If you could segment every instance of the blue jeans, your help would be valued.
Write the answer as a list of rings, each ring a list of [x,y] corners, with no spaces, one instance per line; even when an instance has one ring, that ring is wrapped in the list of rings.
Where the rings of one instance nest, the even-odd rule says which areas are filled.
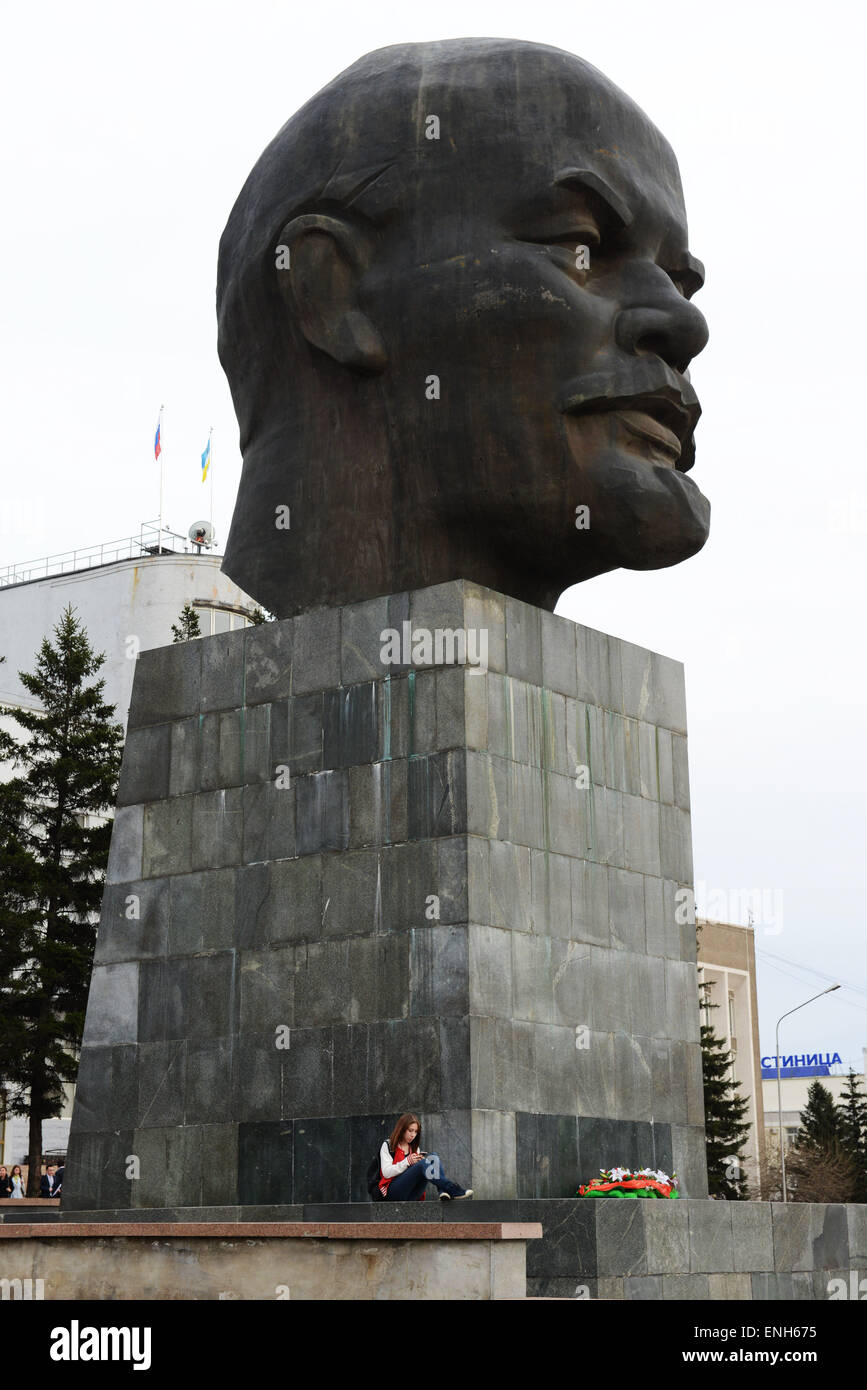
[[[387,1191],[387,1200],[404,1201],[421,1200],[426,1184],[431,1181],[440,1193],[447,1192],[452,1198],[464,1195],[465,1189],[445,1177],[438,1154],[430,1153],[419,1162],[409,1167],[390,1182]]]

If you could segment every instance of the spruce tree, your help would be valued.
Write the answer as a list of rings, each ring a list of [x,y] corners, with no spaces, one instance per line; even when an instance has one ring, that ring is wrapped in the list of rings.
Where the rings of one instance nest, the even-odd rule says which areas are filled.
[[[796,1147],[803,1148],[829,1149],[839,1144],[841,1136],[841,1125],[832,1094],[818,1081],[813,1081],[808,1089],[807,1096],[807,1103],[799,1118],[799,1129],[795,1139]]]
[[[846,1202],[853,1200],[858,1176],[855,1162],[844,1141],[844,1126],[831,1093],[818,1081],[813,1081],[808,1089],[806,1106],[800,1114],[800,1123],[791,1152],[786,1162],[787,1174],[792,1178],[793,1200],[804,1201]]]
[[[173,644],[175,644],[196,638],[202,637],[198,613],[191,604],[186,602],[179,616],[178,624],[172,624],[171,628],[173,635]]]
[[[731,1071],[733,1058],[724,1041],[718,1037],[710,1025],[702,1024],[700,1031],[703,1075],[706,1143],[709,1195],[733,1200],[746,1200],[748,1193],[741,1149],[749,1137],[750,1126],[743,1121],[750,1102],[739,1095],[740,1083],[732,1080]],[[709,981],[699,986],[702,1009],[718,1008],[709,999]]]
[[[867,1203],[867,1097],[862,1090],[860,1078],[850,1069],[837,1105],[841,1146],[852,1160],[856,1171],[856,1192],[853,1200]]]
[[[62,1102],[63,1085],[76,1077],[111,827],[103,818],[114,802],[124,734],[112,707],[103,703],[104,679],[93,679],[106,658],[93,652],[84,629],[68,606],[54,630],[54,643],[44,638],[32,673],[20,672],[18,677],[39,708],[4,708],[26,736],[21,742],[7,733],[0,734],[0,756],[12,763],[15,775],[0,787],[0,1076],[10,1088],[7,1111],[29,1117],[29,1195],[39,1195],[43,1120],[56,1114]]]

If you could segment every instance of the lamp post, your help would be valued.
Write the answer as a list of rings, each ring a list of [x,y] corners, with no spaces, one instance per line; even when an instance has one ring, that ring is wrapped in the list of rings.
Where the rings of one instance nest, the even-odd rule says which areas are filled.
[[[781,1096],[781,1080],[779,1030],[780,1024],[784,1019],[816,999],[840,988],[840,984],[836,983],[786,1013],[779,1018],[776,1025],[776,1050],[778,1105],[778,1121],[779,1129],[782,1187],[782,1201],[787,1203],[787,1192],[784,1145]]]

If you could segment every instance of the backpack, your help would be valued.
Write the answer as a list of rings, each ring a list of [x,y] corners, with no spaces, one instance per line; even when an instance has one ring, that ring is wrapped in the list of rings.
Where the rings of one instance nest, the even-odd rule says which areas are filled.
[[[372,1201],[385,1200],[384,1195],[378,1185],[382,1178],[380,1156],[378,1152],[376,1157],[372,1159],[367,1170],[366,1177],[366,1187]]]

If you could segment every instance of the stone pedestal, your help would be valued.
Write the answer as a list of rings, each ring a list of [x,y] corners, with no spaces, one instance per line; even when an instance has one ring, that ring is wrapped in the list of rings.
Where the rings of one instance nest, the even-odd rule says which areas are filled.
[[[421,1114],[424,1148],[440,1152],[450,1174],[485,1198],[564,1198],[601,1166],[640,1163],[677,1171],[686,1196],[706,1195],[694,926],[678,895],[692,880],[683,670],[680,664],[463,581],[143,653],[138,661],[62,1197],[65,1209],[359,1201],[369,1161],[404,1108]],[[460,633],[478,668],[461,662]]]

